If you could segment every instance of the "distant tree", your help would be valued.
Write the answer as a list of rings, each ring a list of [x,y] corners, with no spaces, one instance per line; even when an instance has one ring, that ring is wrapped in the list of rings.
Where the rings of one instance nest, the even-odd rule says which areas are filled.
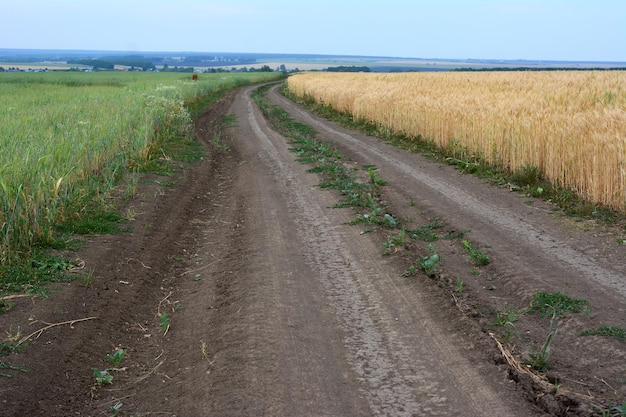
[[[327,71],[332,72],[369,72],[371,71],[369,67],[365,66],[339,66],[337,67],[331,67],[327,68]]]
[[[260,68],[256,69],[252,69],[249,71],[260,72],[275,72],[267,65],[265,65]]]

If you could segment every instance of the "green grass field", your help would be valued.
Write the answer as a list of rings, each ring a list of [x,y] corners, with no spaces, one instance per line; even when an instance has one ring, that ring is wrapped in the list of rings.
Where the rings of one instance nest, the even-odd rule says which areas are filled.
[[[93,73],[0,73],[0,191],[0,265],[5,265],[30,255],[32,247],[50,239],[55,225],[69,216],[76,215],[77,203],[87,198],[106,195],[123,173],[141,166],[160,139],[189,138],[192,123],[187,103],[195,98],[238,86],[277,78],[281,75],[276,73],[200,74],[199,81],[191,81],[191,74],[169,73],[147,73],[97,72]]]

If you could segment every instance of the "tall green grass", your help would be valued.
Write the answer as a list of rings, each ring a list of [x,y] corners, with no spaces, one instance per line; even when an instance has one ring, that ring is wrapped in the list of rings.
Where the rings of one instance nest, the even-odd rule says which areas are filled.
[[[222,74],[201,74],[198,81],[192,81],[191,76],[172,73],[104,73],[0,73],[0,264],[8,264],[29,254],[33,246],[50,240],[54,225],[67,217],[81,215],[76,203],[86,198],[105,197],[120,176],[130,168],[140,166],[157,142],[165,138],[180,137],[188,139],[191,132],[191,118],[185,103],[196,97],[247,84],[279,78],[276,73]]]

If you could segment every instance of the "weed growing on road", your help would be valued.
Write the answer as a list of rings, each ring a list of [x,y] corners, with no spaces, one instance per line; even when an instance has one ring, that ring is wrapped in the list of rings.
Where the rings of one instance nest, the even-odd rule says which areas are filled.
[[[496,311],[496,316],[493,322],[489,324],[495,326],[505,325],[508,323],[514,323],[519,320],[519,312],[517,309],[510,308],[500,311]]]
[[[116,350],[113,354],[107,354],[104,358],[108,360],[113,364],[114,368],[119,368],[119,365],[126,355],[126,351],[125,350],[120,348]]]
[[[412,264],[403,272],[402,276],[405,277],[416,276],[419,271],[416,265]]]
[[[0,300],[0,315],[6,313],[10,311],[15,307],[15,303],[12,303],[8,301],[4,300]]]
[[[504,338],[507,342],[511,342],[512,334],[516,331],[515,327],[513,323],[517,322],[519,319],[519,311],[516,309],[512,309],[511,308],[501,311],[496,311],[496,316],[493,322],[492,322],[487,325],[496,326],[504,326]]]
[[[160,316],[160,327],[164,332],[164,334],[166,334],[170,327],[170,319],[167,313],[162,313]]]
[[[420,267],[428,276],[432,276],[435,270],[440,267],[440,254],[436,253],[435,249],[432,245],[427,246],[432,253],[433,251],[432,255],[428,255],[420,258],[417,261],[417,263]]]
[[[372,184],[379,186],[387,185],[389,182],[381,178],[376,174],[375,169],[376,168],[368,167],[367,170]]]
[[[110,414],[112,417],[117,416],[123,404],[119,402],[114,405],[109,406],[108,411],[112,414]]]
[[[354,168],[347,167],[342,157],[330,143],[320,141],[315,138],[316,132],[309,126],[293,121],[287,112],[279,107],[271,106],[264,97],[265,87],[260,87],[252,96],[275,128],[285,136],[292,139],[291,151],[295,152],[298,162],[315,165],[308,171],[324,175],[324,179],[320,184],[321,189],[337,189],[345,198],[334,207],[353,207],[357,212],[357,218],[348,224],[371,224],[386,228],[396,228],[400,226],[398,220],[386,211],[386,207],[380,206],[378,187],[387,184],[387,181],[379,177],[375,171],[375,167],[371,165],[363,166],[368,172],[370,179],[369,183],[360,182],[356,177]],[[391,250],[391,247],[385,249]]]
[[[388,235],[387,241],[383,242],[384,252],[383,250],[383,255],[388,255],[396,251],[396,247],[404,245],[406,237],[406,233],[404,229],[401,229],[399,233],[395,235]]]
[[[554,328],[554,323],[557,316],[555,311],[552,316],[549,329],[548,334],[544,343],[541,348],[537,351],[529,352],[529,359],[526,363],[534,370],[542,372],[547,370],[549,366],[548,362],[551,351],[551,346],[556,335],[558,330]]]
[[[407,229],[407,232],[410,237],[415,240],[420,240],[426,242],[433,242],[439,240],[439,236],[434,231],[443,227],[443,223],[438,219],[436,219],[431,222],[423,225],[418,226],[413,229]]]
[[[99,386],[108,385],[112,384],[113,380],[113,376],[108,372],[110,371],[106,369],[104,370],[100,370],[96,368],[92,368],[94,375],[95,375],[96,381]]]
[[[540,317],[554,316],[559,317],[563,316],[568,313],[580,313],[584,308],[588,308],[588,302],[583,299],[574,299],[558,292],[556,293],[536,292],[533,296],[530,307],[527,311],[527,313],[538,313]]]
[[[466,240],[462,241],[463,246],[469,254],[469,256],[473,261],[475,266],[485,266],[489,264],[490,260],[488,256],[484,254],[481,250],[475,248]]]
[[[12,365],[7,362],[3,361],[0,361],[0,377],[11,378],[13,377],[13,374],[2,371],[4,370],[15,371],[24,372],[28,372],[30,371],[26,368],[22,366],[18,366]]]
[[[596,329],[590,330],[585,330],[579,333],[583,336],[588,336],[595,335],[605,337],[614,338],[617,340],[623,341],[626,340],[626,328],[622,328],[613,326],[603,326]]]
[[[626,400],[620,405],[616,403],[609,401],[608,406],[603,406],[598,404],[592,403],[591,405],[595,408],[601,412],[601,417],[626,417]]]
[[[86,276],[82,276],[78,278],[79,283],[84,287],[89,288],[91,288],[93,280],[94,269],[92,269],[92,270],[88,272]]]
[[[456,275],[456,292],[460,294],[464,292],[464,281],[459,277],[461,276]]]

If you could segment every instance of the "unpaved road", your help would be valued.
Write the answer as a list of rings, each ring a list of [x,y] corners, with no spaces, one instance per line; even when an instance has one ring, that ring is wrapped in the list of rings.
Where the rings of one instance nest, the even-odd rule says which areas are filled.
[[[465,231],[465,237],[490,255],[491,265],[474,269],[458,239],[434,242],[443,264],[435,277],[401,275],[410,262],[429,253],[425,242],[414,242],[385,257],[381,243],[388,232],[363,233],[363,227],[346,225],[355,215],[350,209],[331,208],[340,197],[318,187],[320,178],[294,159],[288,140],[273,130],[250,98],[251,86],[228,96],[196,120],[196,135],[212,150],[205,161],[183,168],[170,187],[160,178],[145,184],[136,199],[124,203],[136,216],[131,234],[93,237],[79,255],[87,271],[93,271],[92,282],[65,284],[47,300],[17,299],[15,309],[0,317],[0,327],[14,334],[20,327],[24,336],[48,323],[95,317],[91,320],[47,329],[21,353],[7,357],[13,365],[24,365],[30,372],[13,371],[13,379],[0,378],[0,415],[110,415],[109,407],[122,403],[118,415],[225,416],[494,416],[591,415],[581,396],[599,402],[625,395],[626,356],[623,342],[597,337],[579,337],[577,331],[602,325],[626,326],[625,250],[616,242],[616,230],[560,217],[547,205],[489,185],[366,136],[347,130],[313,116],[270,89],[269,98],[318,131],[320,139],[330,141],[358,167],[375,164],[379,175],[390,182],[381,191],[394,216],[412,227],[439,219],[447,230]],[[559,331],[552,347],[550,379],[559,378],[559,392],[540,391],[525,374],[512,370],[488,332],[496,309],[525,309],[533,292],[561,292],[589,301],[592,313],[568,316],[558,321]],[[527,347],[543,342],[550,320],[520,315],[515,327]],[[111,385],[97,386],[91,369],[111,367],[103,358],[120,346],[128,351]],[[220,133],[220,144],[215,143],[217,124],[227,113],[235,116],[237,124]],[[167,331],[159,326],[159,313],[170,317]],[[464,291],[453,288],[461,280]]]

